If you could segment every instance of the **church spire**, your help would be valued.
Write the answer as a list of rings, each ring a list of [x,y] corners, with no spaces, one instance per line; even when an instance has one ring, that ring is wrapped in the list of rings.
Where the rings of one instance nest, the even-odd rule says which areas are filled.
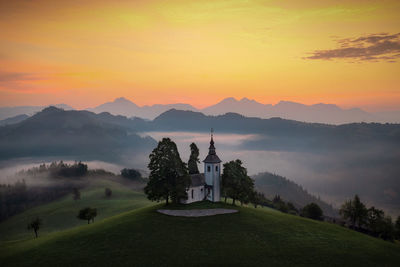
[[[213,131],[214,131],[212,127],[211,130],[211,138],[209,150],[209,155],[214,155],[216,154],[215,149],[213,137]]]
[[[207,156],[203,162],[208,163],[220,163],[221,161],[217,155],[216,154],[214,143],[213,136],[214,131],[212,127],[211,130],[211,138],[210,142],[209,151]]]

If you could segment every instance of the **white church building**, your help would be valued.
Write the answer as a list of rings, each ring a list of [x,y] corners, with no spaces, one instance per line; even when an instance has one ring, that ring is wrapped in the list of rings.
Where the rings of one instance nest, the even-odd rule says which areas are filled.
[[[213,138],[213,134],[211,134],[211,138],[209,150],[207,157],[203,160],[204,166],[204,173],[196,174],[191,174],[191,186],[187,190],[188,198],[180,202],[187,204],[199,201],[208,200],[214,202],[220,202],[220,187],[221,167],[220,169],[221,161],[216,153]]]

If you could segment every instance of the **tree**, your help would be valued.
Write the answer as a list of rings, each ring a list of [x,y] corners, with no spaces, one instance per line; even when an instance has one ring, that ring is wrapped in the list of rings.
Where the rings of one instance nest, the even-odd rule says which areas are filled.
[[[88,207],[79,211],[77,218],[78,218],[82,220],[87,220],[88,224],[90,224],[90,221],[94,222],[94,219],[97,215],[97,210],[96,208],[92,208]]]
[[[287,206],[289,213],[296,215],[298,214],[298,210],[297,209],[292,202],[287,202]]]
[[[289,209],[285,202],[281,199],[280,195],[275,195],[272,201],[273,208],[274,208],[282,212],[286,213],[290,210]]]
[[[225,198],[225,203],[227,197],[232,198],[233,202],[232,204],[235,205],[235,201],[238,200],[242,203],[248,203],[251,197],[254,192],[254,182],[247,174],[246,168],[242,166],[242,162],[238,159],[237,160],[228,162],[223,165],[222,184],[222,191]]]
[[[269,202],[263,193],[255,191],[253,191],[253,192],[250,196],[250,202],[253,204],[256,209],[258,205],[266,205],[268,201]]]
[[[122,177],[135,180],[136,179],[141,179],[142,177],[140,172],[134,169],[129,169],[125,168],[121,170],[121,175]]]
[[[80,192],[78,188],[74,187],[73,190],[73,199],[76,200],[80,200],[81,196]]]
[[[190,146],[191,153],[190,156],[188,163],[188,166],[189,174],[198,174],[199,172],[198,168],[197,163],[200,163],[199,156],[199,150],[195,143],[191,143]]]
[[[35,237],[38,238],[38,231],[40,228],[42,224],[42,220],[38,217],[37,218],[33,220],[27,225],[27,229],[29,230],[33,229],[34,233],[35,233]]]
[[[169,197],[175,204],[181,199],[187,199],[187,193],[186,191],[189,187],[191,182],[186,165],[181,159],[176,144],[168,138],[163,138],[149,156],[150,160],[148,167],[150,171],[149,180],[144,190],[149,200],[156,201],[165,200],[168,206]]]
[[[398,240],[400,240],[400,214],[397,218],[397,219],[395,223],[395,238]]]
[[[250,177],[246,175],[247,176],[242,177],[241,184],[242,190],[239,192],[238,197],[239,202],[240,200],[241,205],[246,204],[248,204],[254,196],[256,194],[254,188],[254,182]]]
[[[105,196],[108,198],[110,198],[112,194],[112,190],[109,188],[105,188]]]
[[[368,213],[367,209],[363,203],[359,199],[358,195],[355,195],[354,199],[349,201],[347,201],[344,203],[339,211],[343,218],[350,221],[352,227],[354,228],[356,227],[360,228],[361,226],[365,224],[367,217],[367,213]]]
[[[394,225],[390,216],[386,216],[383,220],[382,222],[382,226],[381,230],[379,234],[379,237],[385,240],[392,241],[394,241],[395,235],[395,229]]]
[[[323,212],[321,208],[315,203],[311,203],[307,205],[301,210],[301,214],[304,218],[305,217],[316,220],[323,220]]]
[[[372,207],[368,209],[367,214],[367,225],[368,229],[371,233],[371,234],[375,236],[379,236],[379,235],[382,230],[383,223],[384,217],[384,211],[382,210],[377,209],[374,207]]]

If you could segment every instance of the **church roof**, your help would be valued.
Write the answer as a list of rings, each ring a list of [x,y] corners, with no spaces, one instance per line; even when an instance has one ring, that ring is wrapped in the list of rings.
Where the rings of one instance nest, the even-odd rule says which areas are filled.
[[[218,163],[222,162],[216,154],[208,154],[206,158],[203,161],[203,162],[208,163]]]
[[[190,175],[191,179],[191,187],[193,187],[205,185],[205,178],[204,173],[200,173],[202,174],[192,174]]]

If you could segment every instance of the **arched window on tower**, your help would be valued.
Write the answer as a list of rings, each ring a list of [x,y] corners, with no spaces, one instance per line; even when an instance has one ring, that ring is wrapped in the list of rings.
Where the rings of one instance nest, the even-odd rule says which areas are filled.
[[[191,197],[193,200],[194,196],[194,190],[192,188],[191,193]]]
[[[207,166],[207,172],[210,172],[211,171],[210,166]]]
[[[215,171],[218,172],[218,165],[215,166]]]

